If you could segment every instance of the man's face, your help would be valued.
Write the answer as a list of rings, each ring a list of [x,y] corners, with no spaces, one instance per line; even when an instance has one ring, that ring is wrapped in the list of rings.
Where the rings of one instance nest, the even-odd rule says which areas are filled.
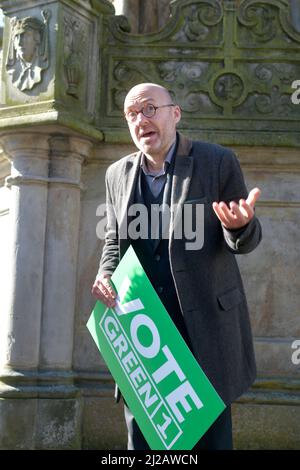
[[[16,35],[14,42],[14,46],[17,52],[17,56],[22,58],[27,62],[31,62],[35,53],[38,41],[37,40],[38,38],[36,32],[30,29],[26,29],[23,33]]]
[[[125,100],[124,107],[124,112],[133,111],[138,112],[136,121],[132,123],[128,122],[129,129],[133,140],[138,149],[144,153],[158,159],[164,158],[166,154],[176,137],[176,123],[179,122],[181,116],[179,107],[175,106],[165,107],[157,109],[155,115],[150,118],[144,116],[140,111],[146,104],[150,103],[155,106],[171,104],[171,100],[165,90],[151,85],[141,85],[133,88],[128,94]]]

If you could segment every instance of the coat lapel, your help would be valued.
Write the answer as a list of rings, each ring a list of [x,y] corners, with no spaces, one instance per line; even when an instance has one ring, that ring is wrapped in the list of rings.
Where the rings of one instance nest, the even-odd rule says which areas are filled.
[[[153,240],[153,251],[156,251],[161,241],[164,237],[168,238],[169,234],[170,219],[169,215],[170,211],[170,197],[172,181],[172,175],[168,172],[164,190],[161,211],[161,222],[162,226],[160,228],[159,233],[159,237]]]
[[[192,141],[189,139],[179,134],[179,143],[175,163],[172,181],[171,198],[170,205],[171,203],[171,219],[169,236],[169,240],[171,241],[174,230],[177,224],[182,224],[183,203],[187,197],[192,176],[193,170],[193,157],[189,155],[192,147]]]
[[[133,204],[134,198],[135,189],[139,172],[139,168],[141,160],[142,153],[138,152],[131,159],[126,162],[125,170],[123,179],[123,183],[122,200],[118,202],[120,202],[119,207],[121,207],[120,216],[120,222],[119,226],[120,234],[120,238],[124,240],[128,238],[128,208]]]

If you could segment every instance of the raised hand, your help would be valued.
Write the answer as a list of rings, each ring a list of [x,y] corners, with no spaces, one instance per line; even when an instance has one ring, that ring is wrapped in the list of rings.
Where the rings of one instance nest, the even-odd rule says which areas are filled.
[[[240,199],[238,204],[232,200],[229,204],[229,208],[226,203],[222,201],[218,203],[213,201],[213,208],[217,216],[221,222],[224,227],[228,229],[238,229],[248,224],[254,215],[254,210],[255,204],[257,200],[260,196],[261,192],[259,188],[255,188],[250,191],[247,200]]]

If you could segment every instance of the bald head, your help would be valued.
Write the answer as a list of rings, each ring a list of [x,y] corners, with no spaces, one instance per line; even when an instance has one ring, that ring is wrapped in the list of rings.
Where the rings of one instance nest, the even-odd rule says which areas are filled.
[[[172,98],[168,90],[164,87],[160,85],[152,83],[142,83],[137,85],[130,89],[130,90],[126,96],[124,103],[124,109],[128,108],[128,105],[137,99],[141,96],[146,95],[151,96],[154,92],[154,95],[158,96],[162,99],[166,100],[167,103],[173,103]]]

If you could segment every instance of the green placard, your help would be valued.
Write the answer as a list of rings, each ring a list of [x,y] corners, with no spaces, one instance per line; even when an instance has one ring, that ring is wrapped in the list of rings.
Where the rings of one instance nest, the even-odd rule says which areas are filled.
[[[225,405],[193,356],[161,302],[143,269],[132,247],[130,246],[111,278],[118,295],[116,308],[108,309],[98,301],[88,321],[87,326],[101,353],[125,400],[152,450],[191,450],[224,409]]]

